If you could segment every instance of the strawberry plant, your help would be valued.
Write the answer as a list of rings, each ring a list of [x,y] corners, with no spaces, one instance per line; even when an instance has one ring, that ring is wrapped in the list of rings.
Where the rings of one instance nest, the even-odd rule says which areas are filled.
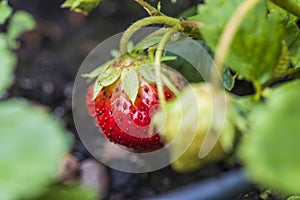
[[[299,79],[300,59],[299,32],[300,2],[296,0],[279,1],[275,0],[207,0],[197,6],[194,13],[185,14],[185,18],[172,18],[163,13],[160,4],[156,8],[142,0],[136,0],[151,15],[132,24],[125,32],[120,42],[120,54],[116,54],[118,58],[112,60],[84,76],[85,78],[96,79],[95,84],[91,86],[87,95],[87,108],[106,137],[111,141],[140,151],[152,151],[160,148],[178,136],[184,141],[191,129],[195,129],[195,142],[171,165],[180,172],[194,170],[209,162],[224,159],[229,156],[242,163],[248,177],[263,188],[272,188],[286,195],[299,194],[300,165],[298,144],[300,139],[300,129],[298,121],[300,115],[299,104],[300,90]],[[215,67],[211,66],[210,91],[219,102],[223,99],[218,96],[223,87],[226,88],[227,103],[222,106],[218,104],[209,105],[208,92],[202,82],[192,86],[196,94],[195,104],[200,108],[194,109],[194,104],[189,102],[192,88],[176,88],[176,82],[165,77],[170,69],[164,69],[169,60],[164,58],[168,53],[163,47],[182,42],[177,33],[184,34],[203,44],[214,57]],[[128,52],[127,47],[132,34],[140,28],[155,24],[163,24],[165,28],[147,36],[135,45]],[[213,114],[213,108],[217,110],[225,107],[226,111],[223,128],[220,137],[215,136],[206,123]],[[63,5],[86,14],[101,1],[89,1],[89,6],[83,4],[83,1],[68,1]],[[241,81],[252,84],[254,92],[246,96],[238,96],[235,91]],[[178,154],[177,150],[182,148],[182,141],[171,145],[169,157]],[[201,154],[201,147],[209,140],[216,140],[205,154]],[[150,107],[160,103],[161,110],[152,115],[147,114]],[[152,133],[153,127],[158,126],[163,119],[167,122],[158,133]],[[180,113],[177,102],[183,102],[184,112]],[[220,125],[212,120],[213,128]],[[150,129],[144,126],[151,124]],[[217,77],[222,73],[222,79]],[[200,126],[194,125],[200,121]]]

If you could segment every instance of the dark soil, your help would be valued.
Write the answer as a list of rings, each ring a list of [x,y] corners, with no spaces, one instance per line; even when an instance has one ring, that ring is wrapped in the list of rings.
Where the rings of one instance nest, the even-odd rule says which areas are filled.
[[[29,11],[35,18],[37,22],[37,27],[34,31],[24,34],[20,39],[21,43],[21,47],[17,52],[19,58],[19,62],[16,73],[16,80],[9,92],[7,97],[24,97],[32,101],[45,106],[49,108],[55,115],[61,119],[67,129],[74,134],[75,142],[72,152],[80,162],[91,157],[79,139],[75,128],[72,116],[72,91],[74,79],[78,69],[86,55],[99,43],[107,37],[125,30],[131,23],[144,16],[146,16],[146,12],[133,1],[129,0],[114,0],[104,1],[102,5],[94,11],[87,17],[59,8],[63,0],[49,0],[45,1],[35,0],[28,1],[18,0],[9,0],[14,9],[20,9]],[[188,174],[181,174],[174,171],[169,167],[154,172],[141,174],[131,174],[109,169],[110,181],[110,190],[107,199],[137,199],[154,196],[161,193],[202,180],[206,178],[218,175],[238,166],[230,165],[222,162],[207,166],[196,172]],[[166,5],[163,1],[163,10],[169,14],[175,16],[187,7],[197,1],[182,1],[175,5]],[[236,199],[260,199],[257,191],[246,194],[242,194]],[[244,83],[247,90],[236,89],[236,93],[245,94],[251,92],[252,88],[246,83]]]

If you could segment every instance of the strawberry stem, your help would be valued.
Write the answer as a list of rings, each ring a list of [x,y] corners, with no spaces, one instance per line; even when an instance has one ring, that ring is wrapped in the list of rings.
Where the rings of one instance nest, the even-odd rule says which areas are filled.
[[[141,28],[153,24],[163,24],[171,27],[175,27],[176,25],[180,24],[180,20],[178,19],[166,16],[149,16],[151,17],[144,18],[136,22],[129,27],[124,33],[121,39],[120,44],[120,53],[123,54],[127,53],[127,44],[133,34]]]
[[[222,84],[221,85],[220,73],[222,72],[224,63],[234,38],[243,19],[246,15],[260,0],[246,0],[241,4],[233,14],[224,29],[220,37],[215,54],[214,62],[216,66],[216,68],[212,73],[211,77],[213,86],[216,88],[220,87]]]
[[[261,97],[262,93],[262,87],[260,83],[258,82],[260,81],[255,81],[254,80],[253,85],[256,91],[254,98],[254,101],[259,101]]]
[[[159,44],[158,45],[155,55],[155,68],[156,84],[157,84],[159,99],[162,107],[163,109],[166,103],[165,96],[163,90],[163,84],[161,76],[161,60],[164,46],[169,39],[174,30],[170,29],[169,29],[162,38]]]

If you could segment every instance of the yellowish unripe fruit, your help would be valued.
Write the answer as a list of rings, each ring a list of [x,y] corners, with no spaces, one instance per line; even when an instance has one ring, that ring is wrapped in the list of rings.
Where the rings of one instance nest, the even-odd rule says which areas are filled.
[[[152,120],[154,125],[158,127],[161,136],[170,151],[170,159],[172,161],[172,167],[176,170],[182,172],[192,171],[198,169],[206,163],[220,160],[226,155],[226,151],[230,151],[231,146],[234,138],[234,128],[226,118],[226,106],[228,106],[228,100],[225,95],[224,91],[220,91],[213,89],[211,85],[203,83],[198,84],[192,84],[183,90],[179,97],[175,100],[167,104],[165,109],[157,113]],[[202,158],[200,152],[201,146],[208,154]]]

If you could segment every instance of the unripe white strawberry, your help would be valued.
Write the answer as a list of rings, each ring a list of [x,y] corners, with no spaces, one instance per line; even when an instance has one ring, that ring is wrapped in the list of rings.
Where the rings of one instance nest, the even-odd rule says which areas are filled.
[[[176,170],[182,172],[192,171],[199,168],[206,163],[222,159],[230,149],[230,144],[232,145],[234,137],[234,128],[226,118],[225,110],[228,105],[224,91],[214,90],[210,84],[201,83],[199,84],[191,84],[190,86],[183,90],[179,97],[175,100],[167,103],[166,108],[155,115],[153,119],[153,125],[160,129],[161,136],[170,150],[170,158],[172,162],[172,167]],[[200,149],[203,144],[202,148],[208,148],[209,152],[205,157],[199,158]],[[204,141],[207,145],[203,145]]]

